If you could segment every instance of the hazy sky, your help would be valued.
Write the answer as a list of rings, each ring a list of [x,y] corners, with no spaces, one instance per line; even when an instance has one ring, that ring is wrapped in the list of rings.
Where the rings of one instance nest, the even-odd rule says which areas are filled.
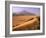
[[[13,13],[19,13],[23,11],[28,11],[26,12],[37,14],[35,15],[40,15],[40,8],[36,8],[28,7],[13,7],[12,9]]]

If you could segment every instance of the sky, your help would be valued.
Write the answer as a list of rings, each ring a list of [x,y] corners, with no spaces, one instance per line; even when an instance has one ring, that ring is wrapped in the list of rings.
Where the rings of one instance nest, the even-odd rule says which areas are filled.
[[[40,15],[40,8],[36,8],[30,7],[12,7],[12,12],[15,13],[19,13],[23,11],[28,11],[26,12],[37,14],[35,15]]]

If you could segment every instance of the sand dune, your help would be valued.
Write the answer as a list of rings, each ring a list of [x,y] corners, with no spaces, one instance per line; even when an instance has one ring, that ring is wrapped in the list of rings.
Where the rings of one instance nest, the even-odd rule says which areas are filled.
[[[14,31],[25,30],[38,30],[38,28],[40,24],[40,17],[38,16],[13,16],[13,26],[12,26]]]

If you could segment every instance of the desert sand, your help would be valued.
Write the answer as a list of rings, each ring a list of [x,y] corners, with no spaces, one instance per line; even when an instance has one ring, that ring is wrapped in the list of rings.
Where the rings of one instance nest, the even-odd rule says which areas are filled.
[[[13,16],[12,21],[13,21],[12,23],[13,27],[12,25],[13,28],[13,31],[26,30],[39,30],[40,28],[40,17],[38,16]]]

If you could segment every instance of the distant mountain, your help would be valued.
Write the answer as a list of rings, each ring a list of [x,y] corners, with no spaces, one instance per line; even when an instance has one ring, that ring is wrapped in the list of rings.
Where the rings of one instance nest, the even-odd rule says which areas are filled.
[[[18,15],[35,15],[35,14],[25,11],[24,11],[17,13],[13,13],[13,16]]]

